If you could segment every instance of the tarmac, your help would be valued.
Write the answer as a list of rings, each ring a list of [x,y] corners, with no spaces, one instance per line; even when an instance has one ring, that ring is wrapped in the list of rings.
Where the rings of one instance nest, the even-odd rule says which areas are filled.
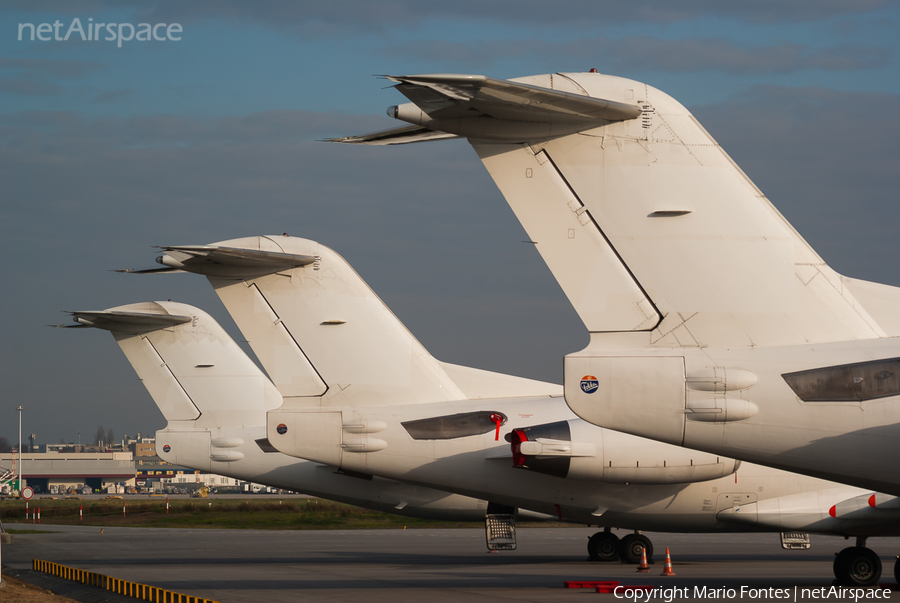
[[[16,534],[14,544],[2,546],[3,569],[55,591],[51,581],[31,571],[31,561],[36,558],[226,603],[367,601],[372,603],[412,601],[434,603],[464,601],[570,602],[603,597],[609,601],[624,600],[614,594],[598,595],[591,589],[565,589],[563,581],[619,581],[624,585],[647,585],[670,590],[640,595],[642,601],[854,600],[860,593],[831,591],[833,554],[852,543],[839,538],[812,535],[812,550],[783,551],[777,534],[681,534],[647,533],[655,545],[654,562],[649,573],[637,573],[635,565],[587,562],[586,541],[596,528],[519,528],[517,550],[487,554],[482,529],[309,530],[299,531],[164,529],[97,527],[6,524],[8,529],[37,529],[44,533]],[[867,545],[881,556],[884,568],[881,582],[896,587],[892,572],[896,553],[900,553],[900,538],[872,538]],[[661,577],[666,546],[670,548],[676,577]],[[900,600],[900,592],[878,592],[878,600]],[[81,596],[76,588],[65,595],[85,602],[104,599]]]

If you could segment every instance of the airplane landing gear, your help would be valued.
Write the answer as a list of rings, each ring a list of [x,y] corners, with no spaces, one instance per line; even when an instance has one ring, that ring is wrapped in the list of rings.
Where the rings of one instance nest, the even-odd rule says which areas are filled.
[[[619,554],[624,563],[637,564],[641,561],[642,550],[646,551],[648,562],[652,559],[653,547],[649,538],[639,533],[635,533],[627,535],[621,539],[619,547]]]
[[[837,553],[834,562],[834,574],[839,584],[849,586],[869,586],[877,584],[882,572],[882,565],[878,556],[870,549],[865,546],[865,538],[857,538],[857,546],[846,548]],[[898,565],[895,565],[895,576],[898,572]]]
[[[650,539],[638,532],[624,536],[621,540],[607,528],[603,531],[593,534],[588,541],[588,553],[591,561],[609,562],[621,559],[623,563],[636,564],[641,562],[642,550],[646,552],[648,561],[652,560],[653,546]]]
[[[608,562],[615,561],[619,556],[619,538],[608,530],[596,533],[590,537],[587,545],[590,560],[595,561]]]

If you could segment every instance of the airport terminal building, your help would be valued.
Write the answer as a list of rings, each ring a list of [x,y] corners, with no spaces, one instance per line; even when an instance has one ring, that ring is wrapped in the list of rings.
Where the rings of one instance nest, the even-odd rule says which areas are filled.
[[[9,468],[17,472],[21,469],[24,482],[31,486],[38,492],[51,492],[51,487],[64,493],[71,488],[89,487],[94,491],[102,491],[112,485],[134,486],[136,476],[134,459],[131,452],[104,452],[74,453],[45,452],[41,453],[23,453],[21,457],[14,453],[0,453],[0,467]]]
[[[92,445],[56,444],[33,445],[34,452],[23,452],[20,459],[19,453],[0,453],[0,494],[12,494],[19,469],[23,469],[23,481],[37,493],[64,494],[74,490],[78,492],[146,493],[175,490],[191,491],[203,486],[251,492],[266,491],[264,487],[240,480],[170,463],[157,456],[154,438],[141,438],[139,434],[137,439],[128,438],[111,450]]]
[[[53,445],[43,447],[47,452],[23,453],[20,458],[17,453],[0,453],[0,475],[12,474],[7,481],[12,481],[21,467],[24,482],[38,493],[65,494],[74,490],[83,493],[86,488],[93,492],[127,492],[134,488],[139,492],[164,490],[168,487],[193,489],[203,485],[215,488],[238,488],[244,483],[239,480],[168,463],[159,457],[151,445],[131,452],[114,451],[76,452]],[[0,493],[11,494],[10,487],[0,488]]]

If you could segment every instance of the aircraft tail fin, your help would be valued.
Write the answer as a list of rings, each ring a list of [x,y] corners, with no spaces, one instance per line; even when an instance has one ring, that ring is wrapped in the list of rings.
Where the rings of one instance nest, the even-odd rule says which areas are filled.
[[[465,399],[490,395],[559,395],[560,386],[441,363],[433,358],[340,255],[317,242],[286,236],[249,237],[200,246],[164,247],[163,263],[173,268],[206,275],[287,403],[299,406],[346,406],[411,404]]]
[[[309,240],[285,236],[268,236],[230,240],[206,246],[166,247],[163,263],[206,275],[276,386],[287,399],[301,404],[349,405],[429,402],[464,398],[462,393],[439,364],[406,329],[342,257],[329,248]],[[190,249],[193,255],[179,264],[178,254]],[[291,265],[276,258],[305,258]],[[231,250],[229,259],[218,251],[223,248]]]
[[[244,459],[243,444],[249,428],[262,440],[265,436],[266,413],[280,406],[283,400],[277,389],[213,318],[198,308],[176,302],[148,302],[117,307],[99,312],[72,312],[74,319],[80,326],[101,328],[110,331],[167,421],[166,429],[157,431],[158,454],[168,462],[208,471],[218,467],[224,472],[226,464]]]
[[[223,428],[231,426],[264,425],[266,411],[279,406],[282,401],[277,389],[213,318],[198,308],[181,303],[160,301],[126,305],[98,312],[72,312],[74,320],[81,325],[110,331],[169,424],[178,424],[209,428]]]
[[[590,332],[599,335],[607,333],[644,333],[639,339],[630,338],[627,347],[745,347],[884,337],[885,331],[857,300],[845,282],[811,248],[687,110],[670,96],[643,83],[596,73],[566,73],[522,78],[500,85],[478,76],[419,76],[394,78],[400,91],[414,103],[389,110],[399,120],[467,137]],[[621,346],[615,338],[591,337],[596,344]]]

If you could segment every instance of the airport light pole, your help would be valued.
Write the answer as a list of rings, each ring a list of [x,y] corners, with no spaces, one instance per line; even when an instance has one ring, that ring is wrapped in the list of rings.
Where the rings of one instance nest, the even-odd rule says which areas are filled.
[[[17,488],[21,493],[22,485],[22,435],[21,437],[22,429],[22,416],[23,406],[19,405],[17,409],[19,416],[19,435],[18,439],[19,465],[19,471]]]

